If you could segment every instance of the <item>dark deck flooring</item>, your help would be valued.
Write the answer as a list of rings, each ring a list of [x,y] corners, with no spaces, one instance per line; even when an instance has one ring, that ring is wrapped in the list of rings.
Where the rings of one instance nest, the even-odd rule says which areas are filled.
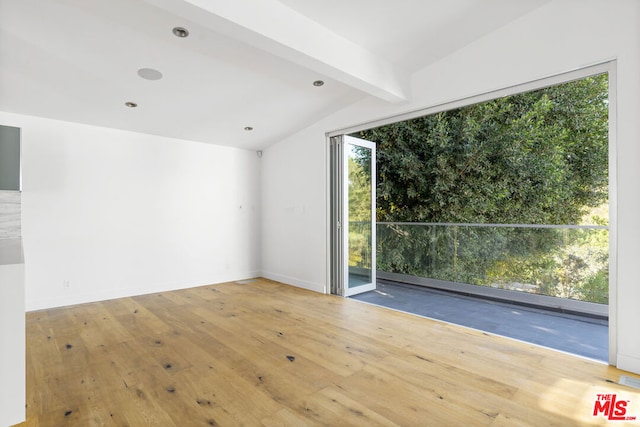
[[[606,362],[608,358],[608,321],[594,318],[562,313],[473,297],[416,286],[383,281],[378,281],[377,290],[353,296],[353,299],[456,324],[570,353],[597,360]]]

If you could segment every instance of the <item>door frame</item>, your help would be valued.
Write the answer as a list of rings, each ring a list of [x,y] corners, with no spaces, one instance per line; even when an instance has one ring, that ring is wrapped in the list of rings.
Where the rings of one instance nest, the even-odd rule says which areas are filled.
[[[617,59],[609,59],[604,61],[572,70],[551,75],[541,78],[473,95],[461,97],[453,100],[419,108],[412,109],[355,124],[340,127],[325,133],[327,141],[334,136],[353,133],[411,119],[490,100],[501,97],[534,90],[583,78],[607,72],[609,79],[609,238],[609,354],[609,364],[617,367],[618,351],[618,331],[619,327],[618,316],[618,221],[617,136]],[[327,175],[327,220],[326,224],[330,224],[330,177]],[[331,277],[331,251],[327,250],[327,277]],[[330,170],[330,155],[326,159],[327,170]],[[330,248],[329,232],[327,233],[327,244]]]

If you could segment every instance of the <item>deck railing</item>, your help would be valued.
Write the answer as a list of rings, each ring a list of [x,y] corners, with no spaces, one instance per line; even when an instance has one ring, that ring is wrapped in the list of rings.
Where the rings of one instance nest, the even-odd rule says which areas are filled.
[[[434,223],[380,222],[377,226],[377,268],[383,277],[385,273],[422,278],[446,283],[451,282],[493,288],[599,304],[608,304],[608,227],[597,225],[561,225]],[[358,224],[354,222],[350,229],[357,233]]]

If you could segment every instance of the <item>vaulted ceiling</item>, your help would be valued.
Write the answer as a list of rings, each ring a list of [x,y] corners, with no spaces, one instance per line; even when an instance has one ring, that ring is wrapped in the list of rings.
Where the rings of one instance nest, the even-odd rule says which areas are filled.
[[[410,75],[549,1],[545,0],[93,0],[0,0],[0,111],[5,111],[249,149],[261,149],[364,97],[372,96],[394,104],[411,99]],[[159,80],[143,79],[137,72],[147,67],[163,74]],[[171,31],[177,26],[189,30],[189,37],[179,38]],[[126,101],[137,103],[136,109],[125,106]],[[312,85],[317,79],[325,83],[321,86]]]

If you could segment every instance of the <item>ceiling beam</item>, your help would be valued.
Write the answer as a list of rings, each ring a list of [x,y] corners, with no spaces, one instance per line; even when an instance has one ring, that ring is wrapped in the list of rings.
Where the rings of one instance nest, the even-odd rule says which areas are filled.
[[[353,42],[331,31],[318,23],[275,0],[144,0],[154,5],[195,23],[245,43],[336,80],[366,93],[390,102],[399,102],[409,100],[409,76],[388,60],[376,55]]]

